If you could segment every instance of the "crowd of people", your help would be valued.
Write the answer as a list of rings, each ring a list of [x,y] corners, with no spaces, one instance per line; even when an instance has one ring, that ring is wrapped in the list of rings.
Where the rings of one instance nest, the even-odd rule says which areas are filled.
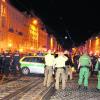
[[[58,90],[60,89],[60,83],[62,83],[62,89],[65,89],[66,88],[66,84],[68,80],[68,74],[70,77],[70,79],[73,79],[73,74],[72,67],[73,65],[76,71],[79,75],[78,84],[79,85],[78,89],[81,89],[82,87],[82,83],[83,85],[85,90],[89,89],[88,88],[88,81],[90,76],[93,77],[95,71],[95,74],[99,74],[97,76],[98,81],[96,89],[99,91],[100,91],[100,56],[89,55],[86,49],[85,51],[84,49],[83,53],[74,55],[75,56],[70,55],[69,52],[60,52],[59,51],[58,56],[52,55],[52,52],[49,50],[47,55],[45,55],[45,72],[44,83],[43,85],[47,87],[51,85],[53,78],[55,81],[54,80],[55,84],[55,89]],[[56,77],[53,77],[54,76]]]
[[[9,77],[10,73],[11,74],[15,76],[17,75],[17,71],[20,71],[20,64],[19,66],[20,55],[18,51],[16,51],[13,53],[12,53],[8,51],[4,51],[6,52],[1,52],[0,55],[0,74],[2,74],[4,78],[5,77]]]
[[[97,90],[100,90],[100,56],[92,55],[88,54],[85,49],[84,52],[80,54],[79,53],[75,54],[74,55],[69,53],[68,51],[55,53],[52,53],[51,50],[47,50],[49,51],[44,54],[40,52],[39,52],[35,55],[40,56],[44,56],[45,58],[45,62],[44,81],[43,85],[49,87],[54,80],[55,80],[55,89],[59,90],[60,88],[60,83],[62,83],[62,89],[64,89],[66,88],[66,84],[69,78],[71,81],[74,77],[73,76],[73,71],[79,74],[78,85],[79,85],[78,89],[81,89],[82,85],[82,81],[84,84],[84,89],[87,89],[88,87],[88,80],[90,76],[93,77],[94,77],[93,75],[98,73],[97,77],[98,81],[97,86]],[[17,75],[17,71],[18,72],[21,74],[20,64],[19,61],[22,56],[21,55],[18,51],[16,51],[13,53],[11,53],[7,51],[0,53],[0,73],[3,74],[4,77],[9,77],[10,73],[11,74],[15,76]],[[31,56],[33,54],[29,53],[26,53],[25,56],[27,55]]]
[[[24,56],[27,56],[38,55],[38,54],[39,53],[40,56],[41,55],[43,54],[41,53],[38,52],[36,55],[36,53],[31,54],[33,53],[27,53],[29,52],[22,53],[16,50],[17,51],[12,52],[9,50],[4,50],[6,51],[1,51],[0,54],[0,74],[4,76],[5,77],[9,77],[9,75],[12,75],[17,76],[17,71],[21,76],[20,62],[19,63],[20,59]]]

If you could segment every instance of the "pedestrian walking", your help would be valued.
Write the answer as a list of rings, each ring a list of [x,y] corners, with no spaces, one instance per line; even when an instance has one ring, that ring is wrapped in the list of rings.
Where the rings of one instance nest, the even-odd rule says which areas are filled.
[[[43,85],[49,87],[51,84],[53,77],[52,79],[53,74],[53,70],[54,62],[54,55],[50,54],[52,53],[51,50],[48,50],[47,56],[46,54],[45,57],[45,69],[44,74],[45,78],[44,76],[44,81]]]
[[[78,83],[79,85],[79,90],[81,88],[83,80],[84,78],[84,89],[87,90],[88,85],[89,71],[91,64],[91,59],[88,55],[86,51],[85,50],[82,56],[80,56],[79,60],[78,71],[80,68],[79,77]]]
[[[99,72],[98,73],[97,78],[98,78],[97,89],[99,92],[100,90],[100,57],[99,57],[96,63],[95,67],[95,71]]]
[[[62,81],[62,89],[65,89],[66,85],[66,72],[65,61],[69,59],[65,56],[64,55],[63,51],[62,53],[61,51],[58,55],[57,59],[56,57],[54,64],[55,63],[56,74],[55,79],[56,79],[55,86],[55,87],[58,91],[60,87],[59,88],[60,83],[59,85],[60,81]]]

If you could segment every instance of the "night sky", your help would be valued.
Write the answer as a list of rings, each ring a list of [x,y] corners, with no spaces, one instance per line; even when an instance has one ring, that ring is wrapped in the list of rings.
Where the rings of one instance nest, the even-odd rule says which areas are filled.
[[[77,1],[78,0],[10,0],[12,5],[13,4],[16,7],[21,11],[26,11],[29,13],[32,11],[34,11],[37,16],[41,19],[46,26],[47,30],[51,30],[50,29],[54,32],[54,34],[63,46],[65,48],[69,48],[74,45],[77,46],[81,44],[85,42],[84,41],[91,37],[94,33],[98,33],[100,30],[100,9],[99,2],[91,2],[87,0],[86,2],[81,0]],[[65,39],[65,37],[66,36],[69,38]]]

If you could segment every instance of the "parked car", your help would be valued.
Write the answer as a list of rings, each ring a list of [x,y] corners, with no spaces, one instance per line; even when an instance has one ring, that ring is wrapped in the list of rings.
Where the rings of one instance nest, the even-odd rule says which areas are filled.
[[[44,74],[45,61],[43,56],[25,56],[21,58],[20,61],[20,67],[22,71],[22,74],[27,75],[30,73],[43,74]]]

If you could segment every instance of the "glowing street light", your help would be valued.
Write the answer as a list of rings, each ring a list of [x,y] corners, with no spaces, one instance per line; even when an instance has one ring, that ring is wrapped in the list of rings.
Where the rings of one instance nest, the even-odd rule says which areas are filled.
[[[35,48],[31,47],[30,46],[30,50],[33,50]]]
[[[98,39],[98,37],[95,38]]]
[[[50,43],[51,49],[53,49],[53,38],[51,36]]]
[[[36,25],[38,24],[38,22],[36,18],[34,21],[33,19],[33,24]]]
[[[23,52],[23,48],[21,48],[20,47],[19,52]]]
[[[8,46],[9,47],[11,48],[12,47],[12,43],[9,43]]]

